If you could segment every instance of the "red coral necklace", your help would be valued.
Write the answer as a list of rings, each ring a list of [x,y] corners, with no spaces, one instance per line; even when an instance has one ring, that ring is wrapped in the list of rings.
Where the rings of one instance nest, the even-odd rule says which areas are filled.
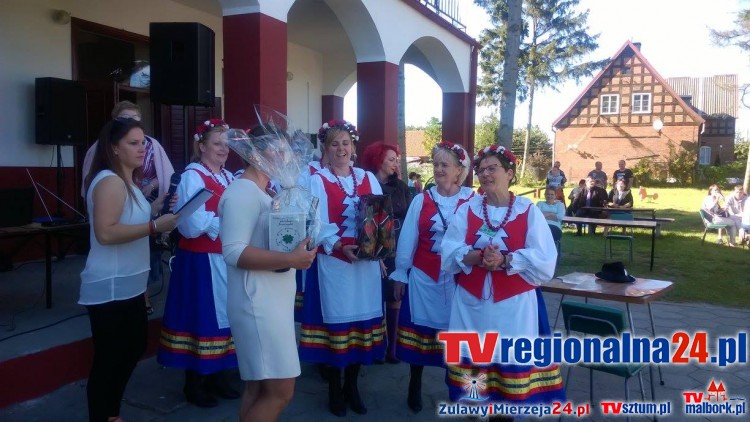
[[[515,199],[515,195],[510,191],[510,198],[506,213],[504,218],[500,225],[496,226],[492,225],[489,218],[487,207],[487,198],[485,194],[483,197],[482,204],[483,218],[484,222],[488,228],[496,232],[498,231],[506,225],[510,217]]]
[[[358,185],[356,177],[354,172],[353,167],[349,166],[350,174],[352,178],[353,182],[353,193],[349,194],[344,187],[339,177],[334,170],[332,166],[330,169],[331,173],[335,176],[338,187],[344,192],[346,196],[350,198],[354,198],[358,196]]]
[[[223,166],[220,166],[220,168],[219,172],[223,177],[226,182],[226,184],[222,184],[219,180],[215,173],[210,169],[210,167],[203,162],[201,161],[200,163],[208,172],[216,183],[223,186],[228,186],[230,182],[229,181],[223,170]]]

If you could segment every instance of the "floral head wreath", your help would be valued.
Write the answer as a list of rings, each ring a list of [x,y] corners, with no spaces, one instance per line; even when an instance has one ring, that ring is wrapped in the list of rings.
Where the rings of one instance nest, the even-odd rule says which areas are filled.
[[[213,128],[218,127],[222,127],[228,130],[230,126],[226,122],[221,119],[216,118],[214,119],[210,119],[205,121],[197,127],[196,132],[194,135],[194,140],[199,143],[202,140],[203,134]]]
[[[474,164],[475,170],[480,165],[481,160],[490,155],[496,155],[501,156],[513,166],[515,167],[517,163],[515,155],[508,149],[502,146],[495,144],[490,146],[486,147],[479,151],[477,155],[475,155],[474,160]]]
[[[463,167],[468,167],[469,164],[467,154],[464,148],[459,145],[449,141],[442,141],[436,145],[436,148],[439,148],[447,150],[454,154],[458,158],[459,164]]]
[[[336,119],[332,119],[324,123],[319,130],[318,134],[318,138],[321,143],[325,142],[326,136],[329,129],[336,128],[347,131],[350,135],[353,142],[358,142],[359,138],[359,134],[354,125],[347,121],[343,120]]]

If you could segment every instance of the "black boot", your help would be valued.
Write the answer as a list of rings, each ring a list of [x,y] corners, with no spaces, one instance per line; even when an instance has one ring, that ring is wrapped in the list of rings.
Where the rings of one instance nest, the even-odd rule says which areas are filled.
[[[410,409],[416,413],[418,413],[422,410],[423,406],[421,394],[423,366],[419,365],[410,365],[410,378],[407,403]]]
[[[355,413],[362,414],[366,414],[367,410],[359,394],[358,387],[358,377],[360,366],[361,365],[358,364],[354,365],[350,365],[345,368],[344,385],[343,389],[344,399],[349,403],[350,407]]]
[[[206,377],[190,370],[185,370],[185,382],[183,391],[187,401],[199,407],[209,408],[218,406],[218,402],[208,391],[206,387]]]
[[[224,399],[238,399],[242,394],[235,388],[230,380],[230,375],[225,371],[207,375],[207,384],[211,392]]]
[[[329,385],[329,409],[332,414],[338,417],[342,417],[346,416],[346,404],[342,395],[341,380],[341,373],[339,369],[335,367],[328,367],[328,373],[327,377]]]

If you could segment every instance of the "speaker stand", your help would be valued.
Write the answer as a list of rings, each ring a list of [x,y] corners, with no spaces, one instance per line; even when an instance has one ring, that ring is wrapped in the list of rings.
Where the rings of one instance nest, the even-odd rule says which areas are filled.
[[[62,199],[64,187],[64,174],[62,166],[62,162],[61,145],[57,143],[56,147],[57,163],[57,183],[56,187],[57,193],[56,198],[57,202],[56,217],[63,217],[62,208]]]

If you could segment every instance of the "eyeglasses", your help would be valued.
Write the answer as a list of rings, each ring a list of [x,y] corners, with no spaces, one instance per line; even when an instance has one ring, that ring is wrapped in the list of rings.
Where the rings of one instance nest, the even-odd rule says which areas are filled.
[[[486,172],[487,172],[487,174],[491,175],[495,174],[497,170],[502,166],[499,165],[493,165],[483,168],[477,168],[475,171],[478,176],[480,176]]]

